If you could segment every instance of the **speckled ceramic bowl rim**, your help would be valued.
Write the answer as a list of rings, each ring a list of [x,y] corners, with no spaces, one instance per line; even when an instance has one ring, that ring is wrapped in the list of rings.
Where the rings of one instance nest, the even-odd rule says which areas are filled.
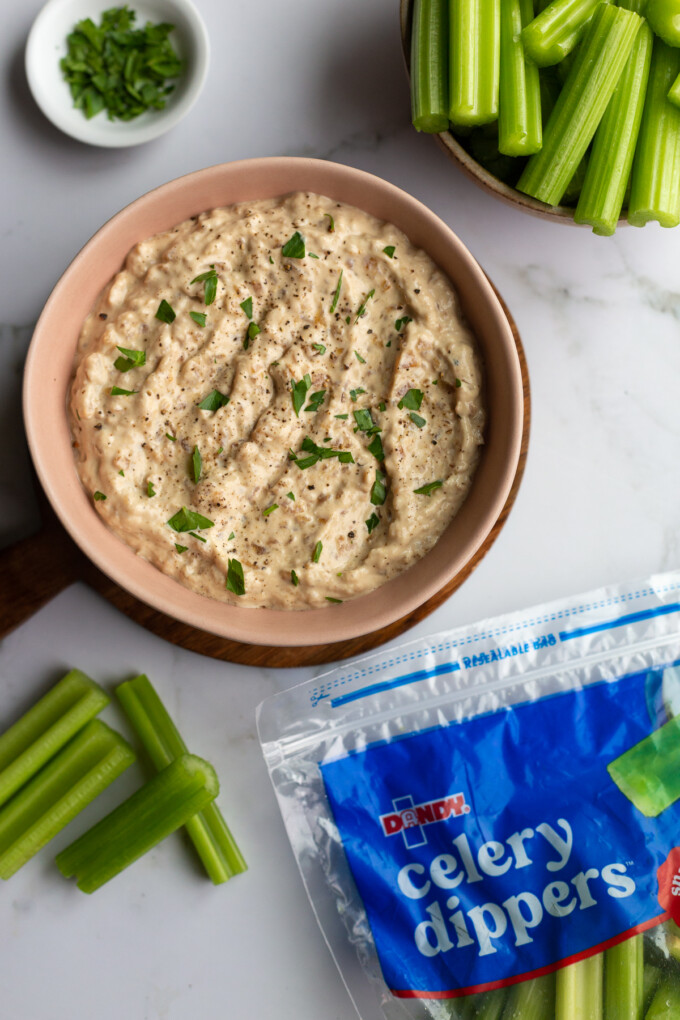
[[[26,361],[23,402],[28,442],[38,477],[58,517],[83,552],[107,575],[139,599],[174,618],[211,633],[243,642],[284,646],[330,643],[369,633],[396,620],[426,601],[461,570],[485,540],[500,514],[511,487],[520,454],[523,408],[522,381],[518,355],[506,316],[485,275],[458,237],[434,214],[409,194],[368,173],[326,161],[292,157],[271,157],[218,165],[175,179],[142,196],[109,220],[80,251],[54,288],[37,323]],[[80,327],[101,289],[121,267],[125,256],[135,243],[207,209],[236,202],[279,196],[295,191],[312,191],[361,208],[400,227],[417,246],[424,248],[449,276],[458,290],[463,308],[477,336],[484,357],[488,416],[486,444],[470,493],[458,516],[426,557],[372,593],[325,608],[296,612],[233,606],[195,594],[134,553],[103,522],[77,478],[66,411],[66,396],[72,374],[72,363]]]

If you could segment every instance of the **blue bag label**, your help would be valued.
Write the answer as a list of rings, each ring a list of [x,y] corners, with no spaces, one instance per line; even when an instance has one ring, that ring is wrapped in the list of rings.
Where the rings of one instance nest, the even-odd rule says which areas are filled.
[[[389,741],[320,765],[324,783],[354,879],[364,902],[385,981],[396,996],[445,998],[485,990],[546,972],[603,949],[667,918],[668,896],[659,901],[658,869],[680,893],[680,875],[671,874],[680,855],[672,850],[680,840],[680,800],[673,801],[655,817],[648,817],[618,788],[607,767],[662,725],[649,706],[650,691],[658,690],[663,670],[631,675]]]

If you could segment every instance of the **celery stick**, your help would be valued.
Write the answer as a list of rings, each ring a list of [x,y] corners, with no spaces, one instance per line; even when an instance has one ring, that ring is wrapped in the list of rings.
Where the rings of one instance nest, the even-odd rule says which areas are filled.
[[[680,108],[667,101],[668,92],[680,71],[680,49],[670,48],[657,37],[654,42],[647,93],[633,166],[631,191],[628,213],[628,222],[635,226],[642,226],[651,220],[656,220],[664,227],[672,227],[680,224]]]
[[[603,974],[603,954],[600,953],[560,969],[556,976],[556,989],[555,1020],[603,1020],[602,978]]]
[[[532,19],[533,11],[533,0],[505,0],[501,5],[500,38],[499,152],[512,156],[529,155],[541,149],[542,141],[541,99],[538,68],[526,56],[520,35],[523,25]]]
[[[154,766],[159,770],[164,769],[174,759],[187,752],[187,747],[152,684],[144,674],[118,686],[116,693],[128,717],[149,755]],[[231,834],[217,805],[213,803],[188,821],[186,829],[213,883],[219,884],[246,870],[247,866]]]
[[[454,125],[476,125],[495,121],[498,116],[500,58],[500,0],[449,0],[449,118]]]
[[[647,1009],[658,986],[661,976],[661,969],[647,962],[644,966],[643,981],[643,999],[645,1011]]]
[[[625,64],[642,20],[637,14],[602,2],[594,14],[571,71],[559,96],[544,132],[543,149],[530,158],[517,186],[519,190],[552,205],[559,203],[597,128]]]
[[[668,92],[668,99],[676,106],[680,107],[680,73],[678,75]]]
[[[680,1015],[680,983],[676,976],[663,978],[655,993],[645,1016],[645,1020],[677,1020]]]
[[[180,827],[215,798],[219,790],[217,777],[211,765],[196,756],[186,754],[177,758],[93,827],[57,855],[57,866],[65,877],[76,875],[78,888],[87,893],[95,891]]]
[[[511,986],[503,1020],[553,1020],[555,1013],[555,977],[552,973]]]
[[[656,817],[680,796],[680,716],[674,718],[624,753],[607,766],[608,773],[624,795],[647,817]]]
[[[479,1000],[476,1004],[476,1010],[472,1014],[475,1020],[499,1020],[502,1016],[507,995],[506,990],[502,988],[476,995],[474,999]]]
[[[429,133],[444,132],[448,127],[448,35],[447,12],[448,0],[415,0],[413,12],[411,46],[411,81],[412,121],[417,130]]]
[[[135,760],[135,755],[125,740],[100,720],[90,722],[26,785],[0,811],[0,877],[7,880],[92,801]]]
[[[637,935],[605,951],[604,956],[605,989],[604,1006],[606,1020],[637,1020],[641,1017],[644,999],[643,962],[642,955],[643,939],[642,935]]]
[[[109,698],[99,686],[82,672],[75,668],[64,677],[11,727],[0,738],[0,806],[4,803],[52,757],[89,721],[109,702]]]
[[[522,39],[528,55],[539,66],[549,66],[559,63],[575,48],[584,32],[586,27],[600,0],[552,0],[543,11],[527,24],[522,33]]]
[[[621,211],[632,165],[644,105],[652,51],[653,33],[645,21],[640,27],[627,62],[596,132],[580,197],[574,217],[575,222],[592,226],[596,234],[607,236],[614,233]],[[624,0],[622,6],[640,13],[641,0]]]

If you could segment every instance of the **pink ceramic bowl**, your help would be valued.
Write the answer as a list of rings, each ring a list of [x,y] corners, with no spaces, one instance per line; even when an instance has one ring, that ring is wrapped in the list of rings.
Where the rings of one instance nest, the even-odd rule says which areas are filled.
[[[404,616],[433,596],[465,566],[492,530],[510,491],[520,455],[523,411],[522,380],[518,355],[508,321],[484,273],[456,235],[423,205],[399,189],[367,173],[325,161],[299,158],[262,158],[215,166],[174,180],[141,197],[108,221],[77,255],[55,287],[38,321],[28,354],[24,382],[24,413],[29,444],[37,474],[58,517],[85,554],[107,575],[139,599],[170,616],[205,631],[242,642],[282,646],[316,645],[346,640],[376,630]],[[128,548],[105,526],[79,482],[74,463],[65,404],[80,327],[101,289],[120,268],[132,245],[205,210],[237,202],[274,197],[301,190],[312,191],[358,207],[401,228],[416,245],[426,250],[453,282],[482,351],[485,364],[488,419],[485,448],[468,500],[432,552],[403,574],[368,595],[327,608],[296,612],[241,608],[205,598],[181,586]]]

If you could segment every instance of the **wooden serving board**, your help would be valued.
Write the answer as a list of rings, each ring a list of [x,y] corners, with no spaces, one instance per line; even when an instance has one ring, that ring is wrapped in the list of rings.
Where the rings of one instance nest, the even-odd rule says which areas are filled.
[[[41,499],[43,524],[39,532],[4,550],[0,558],[0,639],[22,623],[59,593],[77,581],[83,581],[133,620],[160,637],[189,650],[218,659],[250,665],[281,668],[324,664],[363,654],[398,636],[432,613],[467,579],[491,547],[503,527],[513,505],[522,479],[527,455],[530,426],[530,386],[525,356],[518,330],[502,298],[498,295],[513,333],[521,366],[524,398],[523,436],[519,461],[512,488],[502,511],[492,530],[476,554],[452,580],[426,602],[400,619],[374,632],[346,641],[323,645],[285,648],[246,644],[224,638],[199,630],[165,615],[135,598],[96,568],[74,543],[42,495]]]

